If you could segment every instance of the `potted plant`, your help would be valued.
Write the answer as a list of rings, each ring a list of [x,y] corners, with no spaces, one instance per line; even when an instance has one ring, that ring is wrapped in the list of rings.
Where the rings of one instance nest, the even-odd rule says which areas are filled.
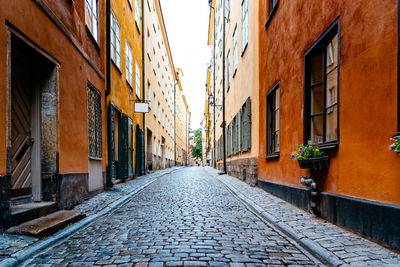
[[[308,145],[298,144],[299,149],[299,153],[295,151],[291,153],[291,158],[297,160],[300,167],[300,168],[304,169],[317,170],[325,169],[329,167],[329,156],[325,155],[324,151],[320,151],[318,146],[314,146],[311,141],[308,141],[307,144]]]
[[[389,146],[389,150],[392,150],[398,153],[400,153],[400,138],[394,139],[395,138],[391,138],[389,139],[396,142],[394,143]]]

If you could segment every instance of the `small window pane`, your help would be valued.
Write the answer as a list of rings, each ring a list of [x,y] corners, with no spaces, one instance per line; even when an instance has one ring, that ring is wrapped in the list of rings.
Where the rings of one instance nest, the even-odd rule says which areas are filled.
[[[322,113],[323,111],[324,106],[323,99],[323,86],[321,85],[322,86],[318,86],[311,89],[311,112],[312,116],[313,114]]]
[[[323,81],[323,53],[318,53],[311,58],[311,84],[315,84]]]
[[[275,109],[279,109],[280,107],[280,88],[277,88],[275,94]]]
[[[274,148],[275,152],[279,152],[280,150],[280,142],[279,133],[280,133],[278,130],[275,134],[275,139],[274,146],[275,146]]]
[[[328,45],[326,49],[326,71],[328,72],[337,66],[338,52],[338,36],[336,35]]]
[[[326,113],[327,118],[326,125],[326,141],[338,140],[338,125],[337,121],[338,117],[338,112],[337,114],[338,106],[336,105],[327,109],[327,115]]]
[[[323,142],[323,115],[318,116],[312,117],[311,130],[311,139],[314,144],[322,144]]]
[[[337,103],[337,68],[327,75],[326,97],[326,103],[327,107],[328,107],[333,104]]]
[[[274,117],[275,121],[275,125],[274,128],[275,126],[275,131],[278,131],[280,128],[280,114],[279,110],[276,110],[275,113],[275,119]]]

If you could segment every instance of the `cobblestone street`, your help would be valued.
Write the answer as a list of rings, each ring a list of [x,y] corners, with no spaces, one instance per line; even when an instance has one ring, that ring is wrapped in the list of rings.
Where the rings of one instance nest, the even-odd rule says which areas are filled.
[[[220,266],[227,266],[229,262],[233,266],[261,266],[265,264],[288,265],[318,265],[318,262],[286,237],[264,223],[244,207],[221,183],[202,168],[187,168],[165,176],[149,186],[123,206],[119,208],[109,215],[100,219],[34,258],[28,266],[41,264],[82,266],[105,265],[147,266]]]

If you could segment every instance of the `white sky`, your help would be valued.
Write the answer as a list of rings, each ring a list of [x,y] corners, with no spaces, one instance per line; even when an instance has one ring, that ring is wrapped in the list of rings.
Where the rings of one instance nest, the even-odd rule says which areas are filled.
[[[181,80],[184,93],[188,103],[191,114],[191,128],[194,129],[200,128],[200,123],[203,118],[205,99],[205,89],[207,69],[207,64],[210,59],[211,52],[210,48],[207,44],[209,9],[208,0],[160,0],[173,60],[175,67],[182,68],[184,76]]]

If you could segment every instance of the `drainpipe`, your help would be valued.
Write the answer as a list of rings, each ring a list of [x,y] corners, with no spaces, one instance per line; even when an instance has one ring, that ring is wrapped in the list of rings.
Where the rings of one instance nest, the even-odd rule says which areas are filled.
[[[215,24],[215,7],[212,7],[214,13],[213,30],[213,93],[214,97],[213,114],[213,137],[214,135],[213,142],[213,167],[216,168],[216,126],[215,128],[216,120],[216,108],[215,104],[216,92],[215,86],[216,88],[216,64],[215,60],[216,60],[215,56],[216,42],[216,38],[215,40],[216,35],[215,28],[216,28]]]
[[[145,84],[146,86],[145,77],[145,56],[144,43],[145,43],[144,39],[146,34],[145,33],[144,29],[145,29],[144,25],[145,21],[144,4],[144,0],[141,1],[142,17],[142,82],[143,84],[142,89],[142,93],[143,101],[145,101]],[[143,145],[144,149],[143,150],[143,173],[146,173],[146,149],[147,147],[145,143]],[[147,136],[145,125],[145,114],[147,113],[142,113],[143,125],[144,140],[146,140]]]
[[[310,202],[311,210],[313,214],[317,215],[317,195],[318,197],[317,185],[315,181],[310,177],[302,176],[300,183],[305,186],[309,187],[310,197]]]
[[[223,87],[222,85],[223,92],[222,96],[223,116],[222,128],[223,132],[223,173],[227,174],[226,161],[226,130],[225,109],[225,23],[225,11],[226,7],[225,4],[225,0],[223,0],[223,37],[222,35],[223,41],[222,47],[223,51],[222,67],[223,72],[222,79]]]
[[[106,0],[106,90],[105,94],[106,98],[110,93],[111,91],[111,72],[110,68],[111,64],[111,56],[110,37],[110,32],[111,20],[110,22],[111,11],[110,0]]]

